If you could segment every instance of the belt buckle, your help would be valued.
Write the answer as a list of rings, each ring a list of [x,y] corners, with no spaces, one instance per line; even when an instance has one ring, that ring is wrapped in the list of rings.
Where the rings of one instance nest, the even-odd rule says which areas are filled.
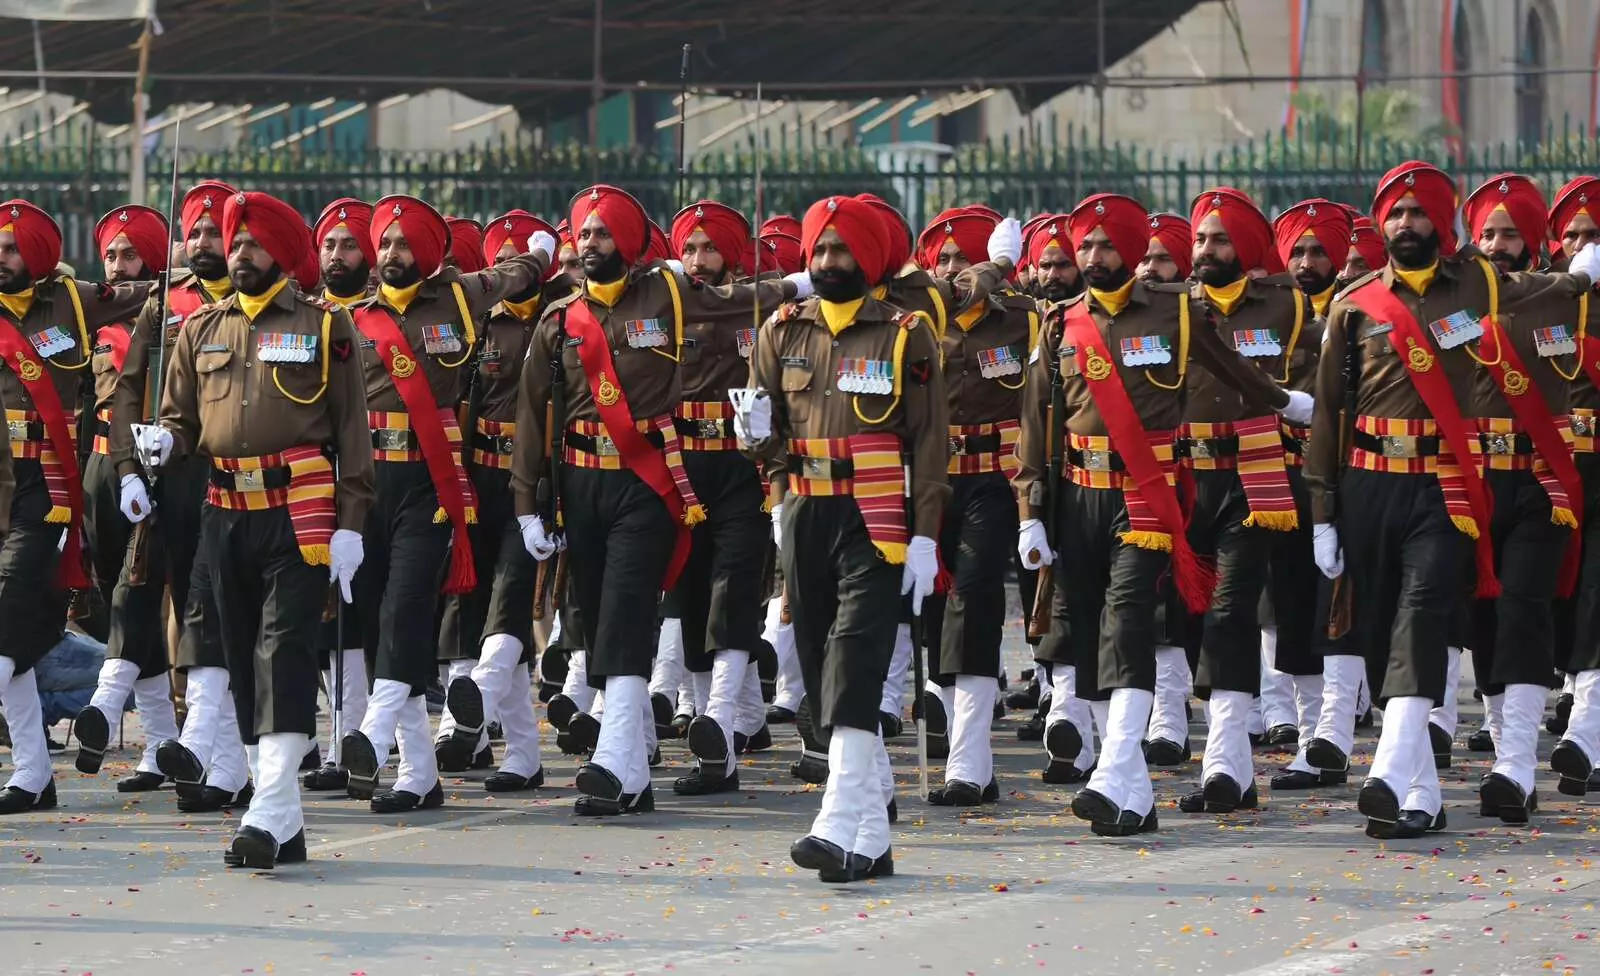
[[[242,470],[234,472],[234,486],[236,491],[247,492],[258,492],[266,490],[264,472],[261,468],[253,470]]]
[[[697,419],[695,423],[696,437],[699,439],[714,440],[723,438],[725,428],[721,419]]]
[[[1398,435],[1383,435],[1379,437],[1382,457],[1394,459],[1407,459],[1415,456],[1415,443],[1410,437]]]
[[[7,422],[9,439],[15,441],[26,441],[28,438],[28,423],[24,420],[11,420]]]
[[[1212,449],[1209,441],[1205,439],[1192,439],[1189,443],[1189,454],[1192,459],[1203,460],[1210,460],[1214,457]]]
[[[1091,449],[1084,449],[1082,453],[1083,466],[1086,470],[1106,472],[1110,471],[1112,466],[1110,452],[1105,450]]]
[[[802,461],[802,470],[806,478],[816,480],[829,480],[831,475],[831,458],[822,458],[804,457]]]
[[[410,450],[409,430],[388,428],[379,428],[377,432],[378,449],[386,451],[406,451]]]
[[[594,437],[595,454],[602,456],[616,456],[619,454],[615,442],[609,435],[599,434]]]
[[[1593,432],[1589,418],[1585,416],[1575,414],[1570,417],[1571,425],[1573,432],[1576,436],[1590,436]]]
[[[1514,453],[1514,440],[1512,435],[1496,432],[1484,433],[1483,440],[1484,449],[1486,453],[1496,455],[1509,455]]]
[[[952,456],[962,456],[966,454],[966,438],[963,436],[951,436],[949,439],[949,451]]]
[[[505,455],[509,455],[513,454],[513,435],[498,435],[493,438],[494,445],[494,449],[498,454]]]

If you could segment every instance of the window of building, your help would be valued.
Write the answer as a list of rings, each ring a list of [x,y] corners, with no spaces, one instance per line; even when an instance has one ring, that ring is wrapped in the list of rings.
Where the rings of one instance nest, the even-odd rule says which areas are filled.
[[[1387,12],[1383,0],[1364,0],[1362,19],[1361,71],[1370,82],[1385,79],[1389,70],[1388,48],[1389,42],[1389,26]]]
[[[1518,138],[1525,144],[1535,144],[1543,139],[1547,113],[1546,77],[1543,72],[1547,62],[1548,41],[1544,17],[1537,5],[1530,5],[1522,26],[1521,47],[1518,60],[1519,72],[1516,85]]]

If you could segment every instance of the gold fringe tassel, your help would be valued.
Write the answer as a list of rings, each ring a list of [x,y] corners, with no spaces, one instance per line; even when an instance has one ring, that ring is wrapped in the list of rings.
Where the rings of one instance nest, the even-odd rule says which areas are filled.
[[[472,506],[467,506],[464,511],[466,523],[470,525],[477,524],[478,520],[476,508]],[[449,522],[449,518],[448,514],[444,508],[441,507],[436,510],[433,519],[434,524],[445,524]]]
[[[1451,520],[1456,528],[1475,542],[1479,537],[1479,529],[1475,520],[1471,516],[1457,515],[1452,515]]]
[[[299,547],[303,558],[307,565],[318,566],[331,564],[331,553],[329,545],[308,545]]]
[[[1173,547],[1172,536],[1168,533],[1153,531],[1129,531],[1120,534],[1119,538],[1126,544],[1140,548],[1153,551],[1171,552]]]
[[[45,517],[45,522],[49,524],[68,524],[70,521],[70,508],[63,506],[53,506],[49,511]]]
[[[1273,531],[1288,532],[1295,531],[1299,526],[1298,515],[1296,511],[1279,512],[1259,512],[1253,511],[1243,522],[1244,526],[1257,526]]]
[[[874,541],[874,544],[888,563],[896,565],[902,565],[906,562],[908,545],[904,543],[891,543]]]
[[[1551,518],[1552,524],[1574,529],[1578,528],[1578,521],[1573,511],[1566,507],[1553,507]]]
[[[703,504],[695,504],[686,507],[682,516],[683,523],[687,526],[693,526],[701,523],[705,521],[707,517],[707,513]]]

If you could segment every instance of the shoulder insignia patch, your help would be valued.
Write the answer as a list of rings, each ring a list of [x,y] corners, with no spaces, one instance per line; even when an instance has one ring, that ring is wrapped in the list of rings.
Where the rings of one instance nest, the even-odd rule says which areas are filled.
[[[907,364],[908,374],[915,384],[925,386],[931,380],[932,368],[930,358],[922,357]]]

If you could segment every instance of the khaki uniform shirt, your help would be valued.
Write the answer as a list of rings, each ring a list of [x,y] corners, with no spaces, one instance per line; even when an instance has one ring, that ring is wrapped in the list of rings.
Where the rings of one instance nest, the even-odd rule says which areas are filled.
[[[1324,326],[1311,309],[1309,299],[1300,292],[1291,275],[1280,275],[1248,282],[1242,301],[1227,315],[1210,303],[1201,285],[1193,285],[1192,296],[1204,304],[1216,332],[1223,343],[1258,367],[1283,388],[1308,392],[1313,381]],[[1201,364],[1191,362],[1184,420],[1193,423],[1232,423],[1273,413],[1268,405],[1248,398],[1224,379],[1213,374]],[[1280,352],[1271,353],[1273,339]]]
[[[1043,320],[1035,303],[1025,296],[983,296],[983,314],[967,329],[955,318],[939,342],[949,405],[949,424],[955,427],[1020,419],[1029,356]]]
[[[149,384],[149,368],[156,335],[161,334],[163,343],[162,362],[170,364],[172,348],[184,323],[169,308],[166,325],[157,322],[162,308],[153,294],[134,320],[128,352],[121,371],[116,376],[110,403],[112,414],[110,434],[108,440],[108,457],[115,465],[119,476],[140,472],[141,467],[133,457],[132,423],[150,420],[153,410],[147,399],[154,393]],[[169,292],[186,291],[203,305],[213,304],[212,297],[193,273],[186,272],[173,277]]]
[[[292,286],[283,288],[252,322],[238,304],[237,294],[195,312],[177,335],[163,393],[160,423],[174,434],[174,456],[200,454],[215,458],[256,457],[306,445],[330,446],[336,450],[338,528],[361,532],[374,496],[372,449],[355,332],[348,314],[336,305],[299,293]],[[312,361],[303,363],[261,362],[259,351],[277,336],[316,336]],[[323,341],[323,319],[331,313],[327,342]]]

